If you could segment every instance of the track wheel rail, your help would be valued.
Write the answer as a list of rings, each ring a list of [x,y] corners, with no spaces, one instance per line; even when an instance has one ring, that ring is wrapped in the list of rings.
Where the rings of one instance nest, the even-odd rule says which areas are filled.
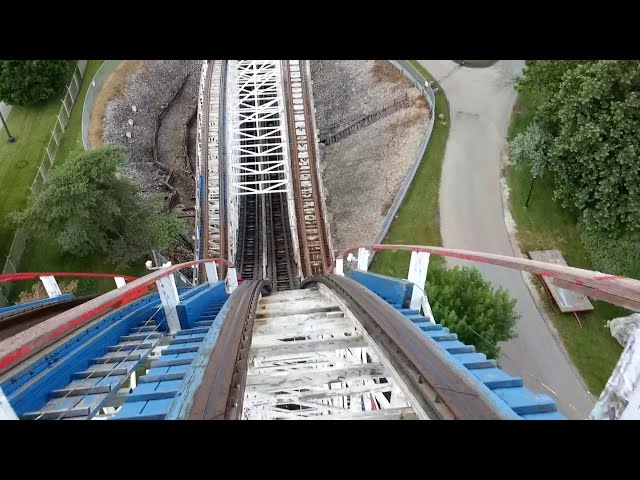
[[[253,280],[244,283],[236,289],[230,298],[230,308],[208,362],[204,377],[195,394],[193,404],[188,416],[188,420],[226,420],[239,419],[242,410],[247,368],[247,363],[257,306],[263,289],[270,287],[266,280]]]
[[[407,318],[399,313],[382,299],[365,289],[352,279],[332,274],[321,276],[314,276],[306,278],[301,286],[305,288],[321,283],[336,293],[344,302],[373,340],[387,355],[396,371],[402,376],[422,408],[430,419],[473,419],[477,420],[510,419],[517,418],[502,409],[489,398],[489,393],[469,377],[462,367],[457,368],[436,345],[420,334]]]

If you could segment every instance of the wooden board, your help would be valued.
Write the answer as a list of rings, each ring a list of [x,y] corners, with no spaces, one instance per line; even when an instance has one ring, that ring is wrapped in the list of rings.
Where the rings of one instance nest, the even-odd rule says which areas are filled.
[[[561,288],[552,283],[550,277],[541,277],[554,299],[556,303],[562,312],[576,312],[593,310],[594,308],[587,296],[574,291]],[[559,250],[546,250],[542,251],[530,251],[529,255],[531,259],[561,265],[567,266],[567,263]]]

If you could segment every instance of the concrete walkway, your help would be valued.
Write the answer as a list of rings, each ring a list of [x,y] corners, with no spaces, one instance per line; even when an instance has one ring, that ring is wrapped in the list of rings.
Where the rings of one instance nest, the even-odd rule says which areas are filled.
[[[11,105],[8,105],[2,102],[0,102],[0,111],[6,120],[7,120],[9,113],[11,109]],[[1,124],[0,126],[1,128]]]
[[[524,66],[524,61],[501,61],[488,68],[464,68],[451,61],[421,60],[421,64],[439,81],[447,96],[450,105],[451,127],[444,160],[440,193],[441,232],[444,246],[514,256],[504,219],[500,181],[502,160],[511,113],[516,97],[513,82]],[[575,419],[585,418],[595,403],[566,354],[537,308],[519,271],[488,265],[474,264],[493,285],[505,287],[518,302],[517,307],[520,317],[516,327],[517,337],[502,345],[502,354],[499,363],[509,374],[521,376],[529,389],[552,396],[565,416]],[[452,263],[471,264],[460,260]]]

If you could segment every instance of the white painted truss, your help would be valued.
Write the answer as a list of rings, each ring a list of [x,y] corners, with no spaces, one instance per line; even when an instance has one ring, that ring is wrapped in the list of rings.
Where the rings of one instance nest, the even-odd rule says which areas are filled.
[[[280,292],[260,300],[253,332],[246,383],[242,419],[400,419],[425,418],[422,413],[414,410],[403,392],[405,387],[381,352],[375,346],[360,324],[344,306],[339,304],[324,287],[314,289]]]
[[[229,60],[227,72],[227,157],[229,162],[231,195],[267,194],[267,193],[289,192],[289,161],[287,128],[282,83],[281,62],[277,60]]]

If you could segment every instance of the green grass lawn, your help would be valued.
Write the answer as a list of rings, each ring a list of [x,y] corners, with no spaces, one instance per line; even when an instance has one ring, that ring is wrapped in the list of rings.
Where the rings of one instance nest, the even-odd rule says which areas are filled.
[[[9,225],[6,217],[8,213],[23,208],[30,193],[30,187],[33,181],[44,154],[44,148],[48,142],[62,102],[58,99],[54,99],[44,104],[33,107],[13,106],[7,120],[7,124],[10,131],[16,138],[16,142],[11,144],[7,143],[4,128],[0,136],[0,270],[4,265],[5,259],[9,252],[14,235],[14,229]]]
[[[98,257],[77,257],[63,253],[54,241],[37,239],[29,239],[20,264],[20,271],[66,271],[89,272],[121,273],[127,275],[139,276],[145,274],[146,270],[143,262],[132,266],[117,266],[103,261]],[[86,92],[93,77],[102,64],[104,60],[90,60],[88,65],[79,95],[72,111],[68,126],[61,143],[55,165],[60,165],[74,153],[83,151],[81,132],[82,109]],[[105,292],[115,288],[115,282],[111,279],[78,279],[78,289],[74,294],[79,295]],[[21,291],[28,290],[34,282],[16,282],[12,288],[9,300],[15,301]],[[60,105],[57,101],[56,112]],[[11,117],[15,114],[12,108]],[[60,277],[61,282],[66,281]]]
[[[510,189],[510,209],[518,228],[517,237],[522,252],[545,249],[559,249],[569,265],[589,269],[593,268],[587,252],[581,243],[576,225],[577,217],[553,201],[553,180],[549,174],[537,179],[534,184],[528,208],[525,205],[531,184],[532,176],[527,168],[510,166],[507,170],[507,179]],[[611,336],[609,329],[604,327],[606,321],[619,316],[627,315],[631,312],[604,302],[590,300],[596,309],[586,314],[580,314],[582,327],[579,326],[573,315],[561,313],[553,301],[543,288],[541,283],[536,277],[536,285],[568,352],[592,393],[598,395],[604,387],[623,349]],[[521,95],[515,108],[509,132],[509,139],[526,129],[533,119],[533,107],[537,98]]]
[[[386,243],[411,244],[441,246],[442,242],[440,234],[439,215],[439,192],[442,164],[449,132],[450,124],[448,102],[441,88],[436,95],[436,115],[444,114],[446,125],[440,119],[436,119],[429,144],[412,183],[384,241]],[[378,252],[375,257],[370,270],[382,274],[404,278],[408,271],[410,252]],[[421,72],[423,76],[429,80],[434,78],[416,61],[411,61],[412,65]],[[431,262],[443,262],[440,257],[432,256]]]

